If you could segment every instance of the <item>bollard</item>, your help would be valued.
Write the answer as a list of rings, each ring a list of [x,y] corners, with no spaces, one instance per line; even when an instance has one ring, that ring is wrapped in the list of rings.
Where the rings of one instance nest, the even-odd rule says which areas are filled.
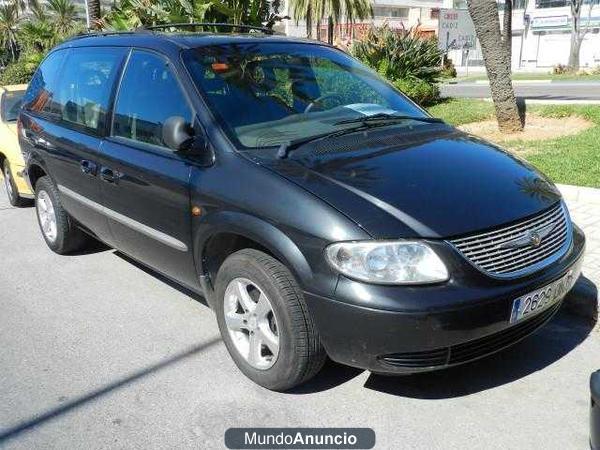
[[[592,450],[600,450],[600,370],[599,370],[592,374],[590,381],[591,396],[590,419],[590,445]]]

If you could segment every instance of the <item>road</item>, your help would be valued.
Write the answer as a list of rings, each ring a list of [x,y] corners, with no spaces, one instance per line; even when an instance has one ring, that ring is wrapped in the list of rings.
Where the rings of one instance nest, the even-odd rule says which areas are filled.
[[[472,364],[437,373],[402,378],[384,377],[330,363],[314,381],[292,393],[273,393],[255,385],[240,374],[226,352],[212,314],[201,299],[189,295],[109,249],[100,246],[87,254],[61,257],[50,252],[42,241],[32,208],[10,208],[0,193],[0,447],[9,449],[56,448],[84,448],[89,449],[222,448],[225,429],[235,426],[366,426],[375,429],[378,448],[455,449],[588,448],[589,374],[600,367],[600,333],[562,310],[552,322],[534,336],[504,352]]]
[[[600,101],[600,82],[595,81],[589,82],[581,81],[583,82],[569,82],[535,83],[528,84],[514,83],[515,96],[534,100],[557,101]],[[487,98],[491,97],[489,85],[471,82],[467,83],[445,84],[440,87],[442,97],[448,97]]]

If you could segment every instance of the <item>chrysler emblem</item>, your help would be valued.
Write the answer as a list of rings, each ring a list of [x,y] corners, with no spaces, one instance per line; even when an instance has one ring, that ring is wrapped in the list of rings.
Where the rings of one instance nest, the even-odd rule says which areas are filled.
[[[509,248],[536,247],[540,246],[542,242],[553,230],[558,225],[558,221],[539,228],[525,232],[521,236],[502,243],[498,246],[501,248]]]
[[[532,247],[538,247],[541,243],[542,239],[540,235],[535,231],[531,231],[529,234],[529,239]]]

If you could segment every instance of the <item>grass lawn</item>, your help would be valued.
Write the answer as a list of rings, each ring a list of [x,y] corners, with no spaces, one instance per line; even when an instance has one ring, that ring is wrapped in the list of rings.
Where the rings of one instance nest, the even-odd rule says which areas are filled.
[[[532,105],[528,107],[528,112],[534,112],[542,116],[559,118],[574,115],[580,116],[594,123],[594,126],[576,135],[543,141],[512,141],[503,145],[530,162],[558,183],[595,187],[600,188],[600,105]],[[484,120],[494,116],[493,103],[480,100],[464,99],[453,99],[429,108],[431,114],[455,125]]]

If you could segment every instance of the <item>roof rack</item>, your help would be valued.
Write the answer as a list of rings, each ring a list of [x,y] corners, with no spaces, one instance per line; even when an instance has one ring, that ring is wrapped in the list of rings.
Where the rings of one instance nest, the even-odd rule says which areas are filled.
[[[193,28],[200,27],[234,28],[242,30],[255,31],[259,31],[266,34],[271,34],[269,35],[276,33],[271,28],[258,26],[254,26],[242,24],[216,23],[194,22],[188,23],[176,23],[155,25],[143,27],[138,28],[141,30],[156,30],[168,28],[173,28],[182,27],[184,28],[193,27]]]
[[[83,38],[90,37],[106,36],[117,35],[126,35],[135,34],[141,32],[147,31],[149,30],[138,29],[140,30],[128,31],[112,31],[108,30],[96,31],[88,31],[77,34],[70,37],[63,42],[66,42]]]

